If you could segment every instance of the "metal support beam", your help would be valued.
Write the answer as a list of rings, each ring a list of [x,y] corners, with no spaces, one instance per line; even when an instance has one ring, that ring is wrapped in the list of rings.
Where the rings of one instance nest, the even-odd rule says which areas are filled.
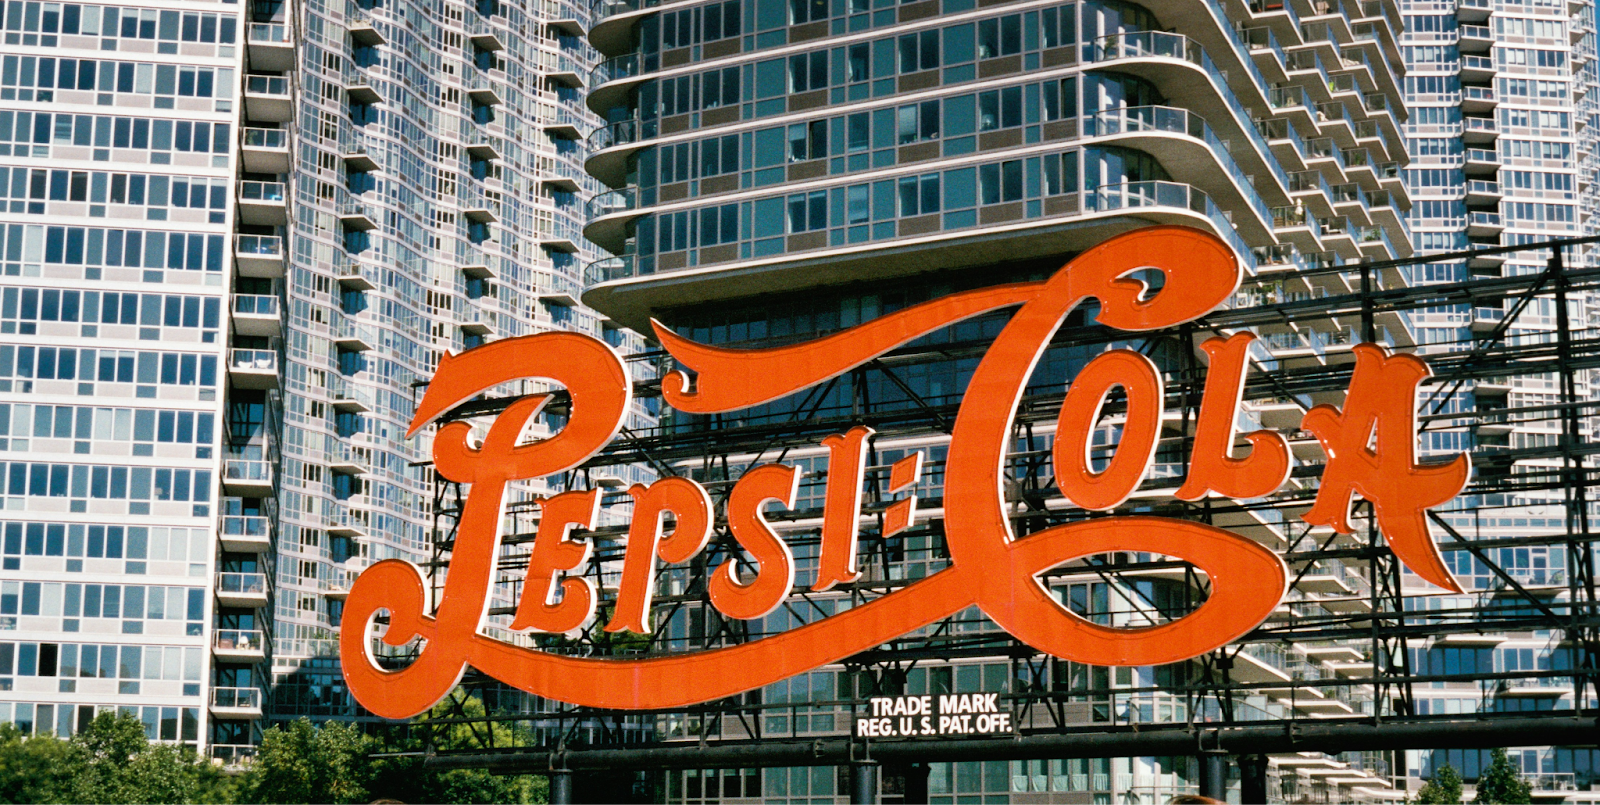
[[[1528,745],[1594,746],[1600,739],[1600,719],[1591,714],[1580,717],[1499,716],[1474,718],[1455,718],[1374,724],[1371,719],[1273,723],[1206,730],[1205,750],[1233,754],[1273,754],[1295,752],[1375,751],[1416,748],[1487,748]],[[1166,728],[1143,724],[1136,728],[1027,735],[1011,739],[969,739],[887,742],[873,745],[873,759],[879,762],[926,762],[1161,756],[1193,756],[1200,754],[1196,734],[1182,724]],[[850,737],[809,740],[777,740],[646,746],[561,751],[560,761],[568,768],[583,770],[730,768],[849,765],[855,758]],[[504,773],[543,773],[558,762],[554,752],[524,749],[496,753],[435,754],[424,760],[427,766],[445,768],[483,768]]]
[[[554,805],[568,805],[573,802],[572,770],[565,768],[560,769],[552,769],[549,773],[549,794],[548,801]]]
[[[1261,754],[1239,756],[1238,760],[1241,780],[1240,799],[1241,803],[1268,803],[1267,783],[1268,758]]]
[[[879,762],[869,759],[858,759],[852,761],[849,766],[850,802],[854,805],[875,805],[878,801],[878,782]]]
[[[1219,753],[1208,753],[1200,756],[1199,794],[1220,801],[1226,801],[1228,763],[1226,755]]]

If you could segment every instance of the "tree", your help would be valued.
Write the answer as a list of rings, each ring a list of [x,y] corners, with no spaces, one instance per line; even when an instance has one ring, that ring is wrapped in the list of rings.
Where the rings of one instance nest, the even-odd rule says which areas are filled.
[[[221,772],[186,747],[149,743],[142,723],[133,715],[103,712],[68,742],[47,734],[26,737],[11,724],[0,725],[0,801],[14,803],[170,803],[223,802],[230,800],[228,786]]]
[[[372,792],[375,797],[385,797],[407,802],[493,803],[530,803],[547,801],[547,780],[540,776],[492,774],[484,770],[466,769],[439,770],[426,767],[419,755],[380,759],[375,766]],[[492,746],[515,746],[512,730],[502,723],[481,722],[476,724],[462,723],[449,724],[435,733],[432,748],[439,751],[482,749],[486,744],[480,731],[487,731],[492,737]],[[482,720],[488,712],[481,700],[458,690],[451,695],[458,699],[459,711],[452,710],[452,701],[440,702],[430,713],[428,717],[438,719],[453,717]],[[398,735],[386,744],[389,751],[421,751],[426,748],[422,740]]]
[[[1419,790],[1416,801],[1420,805],[1459,805],[1462,801],[1462,783],[1460,775],[1448,762],[1435,769],[1432,779]]]
[[[172,803],[223,802],[229,799],[228,784],[222,773],[190,748],[150,743],[143,723],[130,713],[114,714],[108,711],[99,714],[69,741],[78,765],[61,801],[84,803]],[[29,742],[42,740],[37,736]]]
[[[51,735],[29,738],[11,723],[0,724],[0,803],[40,803],[68,801],[67,790],[83,766],[83,757],[72,745]]]
[[[302,717],[285,728],[275,725],[264,733],[256,758],[241,782],[241,792],[247,801],[277,803],[353,803],[370,801],[368,785],[372,777],[372,770],[366,756],[375,743],[352,725],[330,722],[318,728]]]
[[[1522,779],[1519,771],[1511,761],[1505,749],[1493,749],[1491,755],[1491,762],[1479,777],[1473,802],[1486,805],[1491,803],[1509,805],[1531,803],[1531,785]]]

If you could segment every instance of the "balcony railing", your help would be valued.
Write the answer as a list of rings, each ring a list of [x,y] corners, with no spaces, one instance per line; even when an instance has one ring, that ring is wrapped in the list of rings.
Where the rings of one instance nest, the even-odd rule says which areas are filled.
[[[246,201],[281,202],[285,201],[285,184],[281,182],[247,181],[241,181],[239,199]]]
[[[245,89],[246,93],[287,97],[290,93],[289,82],[286,77],[279,76],[249,75],[246,78]]]
[[[1270,220],[1269,208],[1254,189],[1254,185],[1230,154],[1229,148],[1202,117],[1187,110],[1162,106],[1141,106],[1099,112],[1086,119],[1084,134],[1088,136],[1100,136],[1151,131],[1184,134],[1201,140],[1208,146],[1263,221]],[[1282,178],[1285,186],[1289,180],[1285,174]]]
[[[264,595],[267,590],[267,582],[265,574],[257,572],[223,572],[218,574],[218,592],[255,595]]]
[[[255,371],[276,372],[278,363],[278,354],[275,350],[247,349],[237,348],[230,350],[229,365],[234,369],[245,371]]]
[[[289,133],[282,129],[246,128],[243,133],[243,145],[246,147],[278,149],[287,147]]]
[[[270,465],[265,460],[243,459],[229,459],[224,462],[224,480],[241,481],[253,481],[270,482],[272,477]]]
[[[223,536],[248,537],[264,539],[270,539],[271,525],[268,517],[259,515],[224,515],[221,519],[221,532]]]
[[[253,294],[239,294],[234,296],[232,309],[235,315],[274,316],[279,315],[279,298],[275,295]]]
[[[261,690],[253,687],[213,687],[211,700],[212,707],[247,709],[260,709],[262,700]]]
[[[237,254],[266,257],[283,257],[283,239],[275,235],[259,235],[241,234],[236,236],[235,247]]]
[[[249,42],[263,42],[275,44],[290,44],[292,40],[292,30],[289,25],[278,23],[250,23],[248,37]]]
[[[263,632],[256,630],[219,629],[214,632],[213,648],[228,651],[239,651],[258,652],[264,650]]]

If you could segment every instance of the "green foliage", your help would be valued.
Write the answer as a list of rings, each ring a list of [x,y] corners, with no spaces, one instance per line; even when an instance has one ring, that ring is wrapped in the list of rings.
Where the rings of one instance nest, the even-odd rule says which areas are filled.
[[[1492,803],[1506,805],[1519,805],[1531,803],[1531,785],[1522,779],[1518,769],[1513,765],[1504,749],[1493,749],[1491,756],[1491,762],[1479,777],[1473,802],[1485,805]]]
[[[1432,779],[1419,790],[1416,801],[1420,805],[1459,805],[1462,801],[1462,781],[1460,775],[1449,763],[1435,769]]]
[[[241,781],[242,792],[247,801],[279,803],[353,803],[371,801],[367,786],[373,774],[366,758],[374,743],[353,726],[334,722],[318,728],[303,718],[284,728],[276,725],[265,732],[255,760]]]
[[[12,803],[176,803],[225,802],[231,799],[229,786],[222,773],[190,749],[149,743],[141,721],[129,714],[115,715],[102,713],[68,742],[47,734],[25,738],[12,724],[0,725],[0,801]]]
[[[547,781],[543,776],[497,776],[481,770],[439,770],[425,767],[420,753],[428,746],[422,739],[394,733],[388,741],[366,735],[357,726],[335,722],[315,727],[306,719],[266,730],[254,764],[232,778],[188,748],[148,742],[143,724],[133,715],[103,712],[69,741],[50,735],[25,736],[12,724],[0,724],[0,805],[11,803],[363,803],[385,798],[409,802],[495,803],[536,803],[546,801]],[[514,745],[514,735],[508,726],[479,721],[438,726],[431,747],[443,751]],[[486,713],[480,700],[466,697],[452,710],[442,705],[431,715],[482,718]],[[369,757],[375,753],[418,753],[399,757]]]

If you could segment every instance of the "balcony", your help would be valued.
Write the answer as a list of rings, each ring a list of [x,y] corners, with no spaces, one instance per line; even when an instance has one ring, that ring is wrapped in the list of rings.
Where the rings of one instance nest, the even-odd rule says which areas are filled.
[[[1464,141],[1469,144],[1486,144],[1495,142],[1498,137],[1498,128],[1495,119],[1491,117],[1476,117],[1468,116],[1463,118],[1464,129],[1463,136]]]
[[[377,27],[371,14],[358,8],[352,10],[347,19],[347,28],[350,38],[356,45],[364,47],[371,47],[385,44],[387,40]]]
[[[371,389],[353,383],[343,378],[339,378],[339,382],[330,389],[331,402],[335,410],[347,413],[367,413],[374,409]]]
[[[258,747],[253,745],[243,744],[210,744],[210,756],[213,763],[228,771],[241,771],[249,766],[255,759]]]
[[[363,538],[371,534],[369,513],[363,510],[347,508],[329,518],[327,531],[330,536],[349,538]]]
[[[1464,169],[1466,173],[1471,174],[1493,173],[1498,171],[1500,163],[1499,157],[1495,149],[1473,148],[1466,148]]]
[[[256,662],[265,659],[265,650],[263,633],[258,630],[219,629],[214,632],[213,643],[213,656],[219,660],[231,662]]]
[[[1467,233],[1469,237],[1491,237],[1500,235],[1504,228],[1501,217],[1498,212],[1469,212]]]
[[[377,228],[377,224],[374,214],[367,205],[358,201],[348,201],[340,206],[338,216],[340,224],[347,230],[362,232],[369,231]]]
[[[500,159],[500,153],[492,138],[481,133],[477,133],[465,148],[469,156],[475,160],[488,161],[495,161]]]
[[[293,30],[289,25],[281,23],[252,23],[248,26],[247,46],[250,69],[274,72],[282,72],[291,70],[295,67]]]
[[[1466,23],[1482,23],[1488,20],[1493,9],[1493,0],[1459,0],[1456,4],[1456,15],[1459,22]]]
[[[486,261],[480,262],[463,264],[460,268],[463,275],[470,279],[494,279],[497,275],[494,269]]]
[[[549,287],[539,293],[540,300],[552,304],[570,307],[578,305],[581,295],[581,289],[577,282],[564,276],[555,275],[550,277]]]
[[[1498,71],[1493,57],[1478,55],[1463,55],[1461,59],[1460,80],[1467,83],[1480,84],[1492,80]]]
[[[1479,114],[1492,112],[1498,105],[1497,93],[1493,87],[1471,86],[1463,86],[1462,91],[1462,99],[1461,108],[1464,113]]]
[[[1132,227],[1165,224],[1195,227],[1224,239],[1254,270],[1250,248],[1232,224],[1229,214],[1202,189],[1178,182],[1134,182],[1050,195],[1042,200],[1040,214],[1028,215],[1021,204],[976,204],[969,222],[916,231],[901,220],[899,229],[874,239],[890,248],[837,249],[815,233],[785,233],[787,251],[770,257],[736,261],[736,250],[724,266],[703,264],[687,274],[677,256],[629,254],[588,263],[584,268],[583,302],[624,327],[649,328],[649,309],[692,299],[704,304],[761,293],[794,292],[864,276],[886,279],[911,276],[965,263],[973,252],[1001,248],[1017,260],[1044,257],[1085,248]],[[782,233],[782,211],[771,219]]]
[[[285,184],[281,182],[241,181],[239,187],[237,214],[240,222],[248,225],[283,226],[288,223]]]
[[[468,335],[483,337],[491,337],[495,331],[492,313],[476,307],[468,307],[467,309],[460,311],[458,325],[462,332]]]
[[[334,327],[332,339],[337,348],[347,351],[360,352],[370,351],[378,342],[376,332],[371,326],[347,317],[341,317]]]
[[[1494,180],[1476,179],[1470,179],[1467,183],[1466,203],[1470,205],[1489,204],[1498,203],[1504,196],[1500,183]]]
[[[357,68],[350,68],[345,72],[344,81],[347,99],[351,104],[375,104],[381,102],[382,98],[374,86],[370,78],[364,70]]]
[[[348,597],[350,589],[354,582],[356,576],[348,572],[343,572],[333,578],[323,578],[318,580],[318,590],[327,598],[338,600],[343,600]]]
[[[232,308],[232,322],[235,332],[240,335],[251,336],[278,336],[282,330],[279,302],[277,295],[253,294],[236,294],[233,299]]]
[[[290,156],[287,130],[280,129],[258,128],[244,128],[241,146],[241,152],[246,172],[277,174],[288,172],[290,164]]]
[[[267,461],[256,459],[229,459],[224,462],[222,482],[225,491],[229,496],[246,497],[261,497],[271,495],[274,489],[272,468]]]
[[[223,572],[218,574],[217,580],[216,595],[221,605],[232,607],[258,608],[266,606],[268,600],[267,591],[267,580],[265,574],[257,572]]]
[[[216,687],[212,689],[212,696],[209,711],[214,718],[230,720],[256,720],[262,718],[262,694],[259,688]]]
[[[224,550],[229,552],[262,554],[271,551],[271,522],[268,517],[259,515],[225,515],[220,518],[219,535]]]
[[[481,20],[472,25],[468,32],[468,37],[471,44],[480,51],[498,51],[504,49],[504,44],[498,30],[485,20]]]
[[[285,272],[285,257],[282,238],[274,235],[260,235],[240,234],[235,237],[235,269],[240,277],[281,279]]]
[[[1506,311],[1502,308],[1485,307],[1480,306],[1472,308],[1470,328],[1475,333],[1484,333],[1491,332],[1500,327],[1504,320]]]
[[[359,291],[373,290],[377,287],[372,276],[374,269],[355,261],[351,261],[337,266],[335,274],[336,280],[343,289]]]
[[[485,194],[480,191],[471,194],[461,202],[463,215],[469,220],[476,223],[491,224],[498,223],[499,216]]]
[[[1459,45],[1461,53],[1481,54],[1490,52],[1495,40],[1493,31],[1488,25],[1464,24],[1459,26]]]
[[[341,150],[341,157],[345,164],[347,172],[368,172],[376,170],[378,165],[371,155],[364,140],[358,138],[345,143]]]
[[[284,123],[292,119],[294,110],[288,78],[280,76],[246,75],[244,97],[246,117],[251,121]]]
[[[228,366],[229,381],[235,388],[250,389],[275,389],[279,387],[278,354],[275,350],[251,349],[235,349],[230,350]]]
[[[478,77],[467,91],[467,95],[473,103],[479,106],[498,106],[502,104],[503,100],[491,81],[486,78]]]
[[[1501,680],[1500,696],[1518,698],[1557,698],[1571,694],[1573,690],[1570,678],[1565,679],[1558,677],[1529,677]]]
[[[337,444],[329,452],[327,467],[330,471],[344,475],[361,476],[367,473],[370,459],[355,448],[342,442]]]

